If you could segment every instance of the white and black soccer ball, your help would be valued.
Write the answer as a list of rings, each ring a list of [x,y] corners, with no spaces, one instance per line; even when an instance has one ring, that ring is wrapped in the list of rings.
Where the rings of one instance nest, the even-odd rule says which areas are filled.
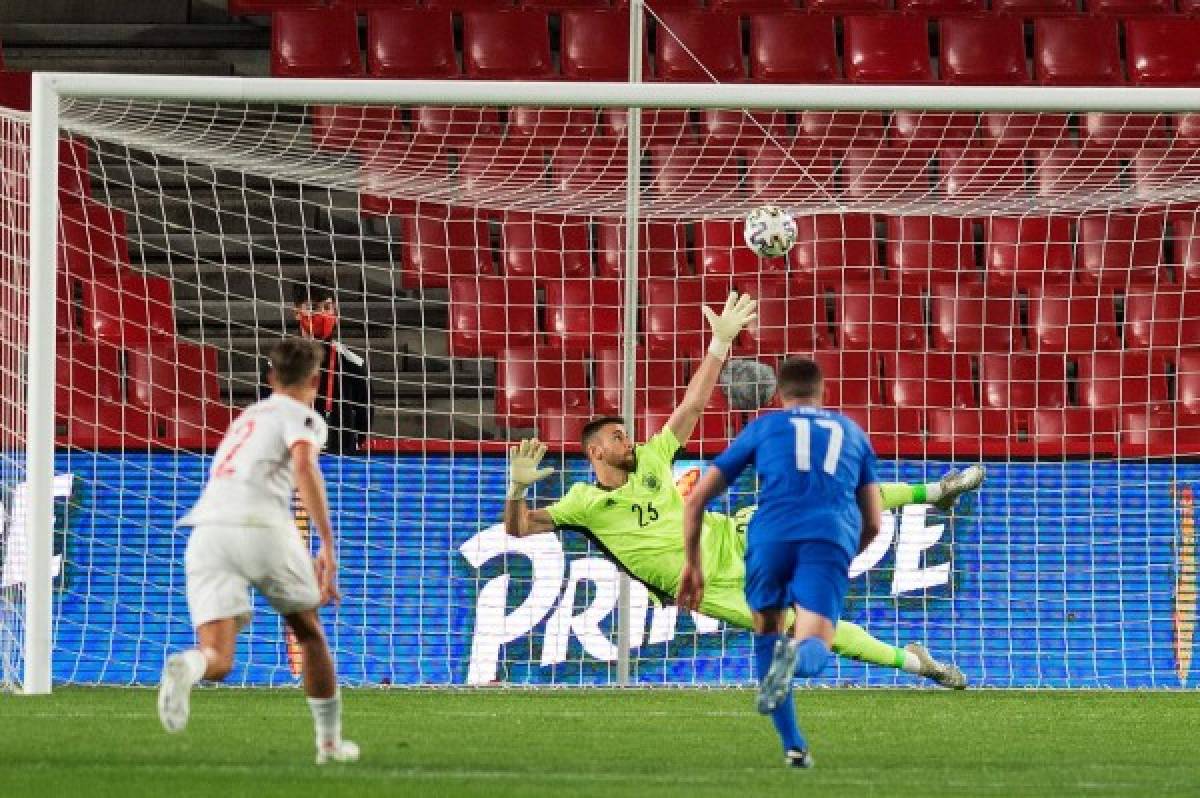
[[[732,358],[724,366],[719,377],[719,384],[725,392],[732,410],[758,410],[771,402],[777,388],[775,373],[770,367],[756,360],[741,358]]]
[[[764,258],[780,257],[786,255],[795,243],[798,233],[795,219],[787,212],[776,206],[767,205],[755,209],[746,216],[743,233],[746,245],[758,255]]]

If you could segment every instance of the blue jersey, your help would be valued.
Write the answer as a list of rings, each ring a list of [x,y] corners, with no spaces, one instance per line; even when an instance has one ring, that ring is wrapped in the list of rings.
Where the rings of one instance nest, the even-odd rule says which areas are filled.
[[[713,463],[731,485],[749,464],[754,464],[759,480],[759,503],[748,529],[749,542],[825,540],[844,547],[852,557],[857,553],[861,529],[861,515],[856,498],[859,487],[877,482],[875,454],[866,435],[854,421],[839,413],[815,407],[802,406],[768,413],[753,421]]]

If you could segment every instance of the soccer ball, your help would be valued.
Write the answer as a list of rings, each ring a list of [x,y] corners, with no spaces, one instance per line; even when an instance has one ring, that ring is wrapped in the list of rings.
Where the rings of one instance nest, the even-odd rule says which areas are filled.
[[[779,207],[770,205],[760,207],[750,212],[746,217],[743,232],[746,245],[758,255],[765,258],[780,257],[787,254],[795,243],[797,236],[797,226],[793,217]]]
[[[732,358],[724,366],[719,377],[719,384],[725,392],[732,410],[757,410],[767,405],[774,396],[776,389],[776,379],[773,369],[760,362],[752,359]]]

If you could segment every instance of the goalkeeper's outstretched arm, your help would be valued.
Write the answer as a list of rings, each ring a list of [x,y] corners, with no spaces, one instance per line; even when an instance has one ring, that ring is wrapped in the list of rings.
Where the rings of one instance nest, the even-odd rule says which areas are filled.
[[[716,385],[725,359],[733,342],[741,331],[756,318],[756,302],[747,294],[739,295],[735,292],[730,294],[720,315],[707,306],[702,307],[713,333],[708,352],[690,380],[684,397],[666,423],[681,446],[688,441],[708,402]]]
[[[549,512],[543,509],[531,509],[526,505],[525,496],[530,485],[554,472],[553,467],[537,468],[546,452],[546,446],[534,439],[524,441],[510,449],[509,473],[510,477],[504,509],[504,524],[506,533],[514,538],[554,531],[555,524]]]

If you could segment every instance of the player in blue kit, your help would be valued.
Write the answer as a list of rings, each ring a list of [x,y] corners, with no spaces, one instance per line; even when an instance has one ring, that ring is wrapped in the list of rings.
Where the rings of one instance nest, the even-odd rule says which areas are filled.
[[[836,412],[820,408],[824,382],[818,364],[809,359],[789,359],[780,366],[777,386],[784,409],[764,415],[748,425],[704,475],[687,498],[684,513],[685,564],[681,572],[678,605],[695,610],[705,593],[700,539],[705,506],[734,482],[749,464],[754,464],[759,482],[759,506],[748,527],[745,592],[753,616],[756,669],[760,682],[758,710],[771,716],[784,748],[788,765],[808,768],[814,763],[795,717],[791,688],[794,675],[817,676],[827,662],[848,585],[850,560],[873,541],[882,524],[882,504],[875,468],[876,458],[866,435],[854,421]],[[796,610],[791,640],[785,638],[789,609]]]

